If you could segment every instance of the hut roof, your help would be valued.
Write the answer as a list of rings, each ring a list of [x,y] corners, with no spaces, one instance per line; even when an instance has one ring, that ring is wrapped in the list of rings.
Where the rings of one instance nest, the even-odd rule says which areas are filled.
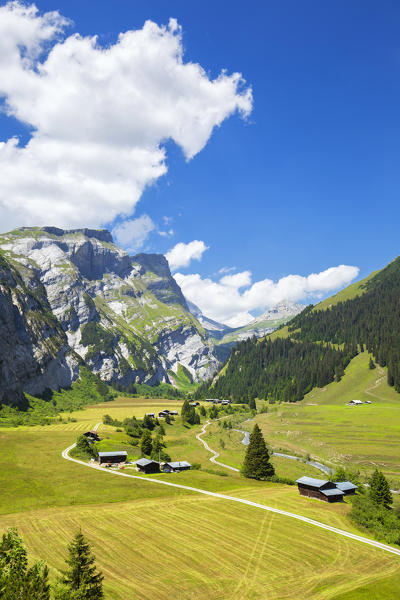
[[[343,481],[341,482],[337,482],[336,484],[337,488],[343,491],[353,490],[357,489],[357,486],[351,482],[349,481]]]
[[[189,462],[185,461],[177,461],[173,462],[170,462],[164,463],[170,466],[172,468],[191,467],[191,465]]]
[[[127,452],[125,451],[114,451],[110,452],[98,452],[99,457],[118,456],[123,456],[127,457]]]
[[[301,484],[307,485],[312,487],[319,488],[328,483],[329,483],[328,480],[325,480],[313,478],[307,476],[303,476],[297,480],[296,483]]]
[[[327,496],[331,496],[340,495],[340,496],[344,495],[344,492],[336,487],[329,489],[321,489],[320,491],[323,495]]]
[[[146,466],[150,464],[158,464],[157,461],[149,460],[151,459],[142,458],[138,460],[134,463],[140,466]]]

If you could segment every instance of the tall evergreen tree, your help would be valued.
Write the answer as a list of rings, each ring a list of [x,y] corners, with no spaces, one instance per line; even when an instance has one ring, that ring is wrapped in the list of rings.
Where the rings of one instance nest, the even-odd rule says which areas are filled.
[[[101,600],[104,596],[102,588],[103,577],[100,571],[98,573],[95,564],[95,558],[92,552],[89,544],[81,532],[78,532],[69,546],[69,557],[66,561],[69,567],[67,571],[64,575],[63,581],[70,595],[60,597],[83,600]]]
[[[48,567],[42,562],[36,563],[28,569],[28,563],[27,552],[18,534],[16,529],[12,529],[3,535],[0,544],[0,598],[7,600],[50,600],[50,587],[48,583]]]
[[[144,455],[150,455],[152,451],[152,441],[151,434],[149,430],[145,429],[143,432],[141,439],[140,445],[141,453]]]
[[[247,448],[244,461],[241,471],[244,477],[260,480],[267,479],[275,474],[274,468],[270,461],[269,453],[266,444],[259,426],[256,423],[251,434],[249,444]]]
[[[379,504],[387,508],[392,504],[393,500],[389,484],[382,472],[377,469],[376,468],[370,480],[370,496],[373,501],[377,504]]]
[[[249,408],[253,410],[256,410],[256,405],[255,398],[251,397],[249,399]]]

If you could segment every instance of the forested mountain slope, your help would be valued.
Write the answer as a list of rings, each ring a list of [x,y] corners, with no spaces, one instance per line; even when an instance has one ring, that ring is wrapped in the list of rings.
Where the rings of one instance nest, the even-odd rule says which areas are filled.
[[[385,268],[368,278],[348,294],[349,300],[331,302],[327,301],[315,307],[309,306],[289,323],[287,338],[264,339],[260,342],[254,339],[241,343],[232,352],[228,363],[214,383],[212,390],[213,395],[237,397],[258,397],[289,401],[299,400],[314,386],[322,386],[341,377],[343,370],[363,345],[371,352],[379,364],[388,368],[388,382],[400,393],[400,257]],[[198,392],[199,396],[211,393],[207,385],[202,385]],[[346,298],[346,289],[341,296]]]

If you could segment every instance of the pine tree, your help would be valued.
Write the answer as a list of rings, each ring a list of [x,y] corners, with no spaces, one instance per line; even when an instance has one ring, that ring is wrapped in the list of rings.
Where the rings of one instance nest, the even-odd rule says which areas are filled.
[[[16,529],[12,529],[3,535],[0,544],[0,598],[15,600],[50,600],[50,587],[48,583],[48,568],[43,562],[35,563],[32,567],[28,568],[28,563],[27,552]]]
[[[249,400],[249,408],[252,410],[256,410],[256,403],[254,398],[252,397],[250,397]]]
[[[376,366],[372,358],[373,357],[370,357],[369,364],[369,369],[373,370],[374,368],[375,370]]]
[[[245,477],[259,480],[266,479],[274,475],[275,471],[273,466],[270,462],[270,456],[261,431],[258,425],[256,423],[251,434],[244,461],[242,468],[242,473]]]
[[[393,500],[389,484],[382,472],[377,469],[376,468],[370,480],[370,491],[369,493],[372,500],[377,504],[379,504],[387,508],[392,504]]]
[[[149,430],[145,429],[143,432],[141,439],[140,446],[141,451],[142,455],[150,455],[152,451],[152,440],[151,435]]]
[[[145,415],[143,421],[143,427],[151,431],[154,429],[155,425],[153,418],[148,415]]]
[[[63,582],[67,588],[71,595],[61,595],[58,597],[67,598],[79,598],[79,600],[100,600],[104,597],[102,587],[103,575],[97,571],[95,564],[95,558],[88,543],[81,532],[78,532],[71,543],[68,547],[69,553],[69,557],[66,561],[70,568],[64,575]]]

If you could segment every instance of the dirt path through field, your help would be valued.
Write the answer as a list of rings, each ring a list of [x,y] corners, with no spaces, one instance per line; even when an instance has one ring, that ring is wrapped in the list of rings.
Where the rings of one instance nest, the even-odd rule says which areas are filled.
[[[371,390],[373,390],[377,388],[385,377],[385,373],[383,368],[379,366],[377,366],[378,372],[379,377],[378,378],[373,385],[372,385],[364,390],[365,393],[376,398],[380,400],[384,400],[383,398],[378,395],[373,393]]]

